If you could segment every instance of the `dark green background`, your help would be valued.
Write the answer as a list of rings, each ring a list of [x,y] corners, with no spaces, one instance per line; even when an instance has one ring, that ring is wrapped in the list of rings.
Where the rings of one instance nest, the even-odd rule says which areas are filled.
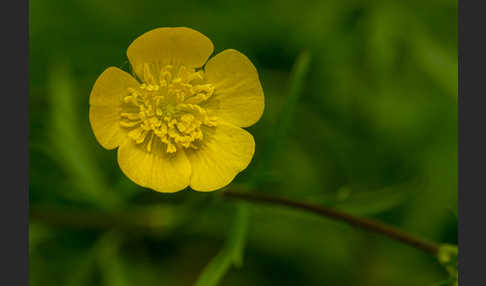
[[[155,27],[186,26],[202,32],[213,41],[216,53],[232,47],[248,56],[257,67],[265,94],[266,108],[261,120],[249,129],[256,139],[256,154],[248,169],[235,179],[234,184],[245,184],[272,140],[269,135],[286,115],[280,112],[288,96],[290,71],[299,53],[305,49],[312,54],[311,66],[288,133],[276,142],[278,149],[271,164],[258,171],[260,184],[257,191],[335,207],[357,215],[374,218],[435,241],[457,243],[457,2],[452,0],[374,1],[163,1],[31,0],[30,5],[30,205],[32,213],[30,232],[30,285],[192,285],[205,265],[221,248],[234,215],[235,203],[220,200],[219,192],[205,193],[186,191],[174,194],[161,194],[140,188],[123,176],[116,163],[116,151],[105,151],[95,140],[88,121],[88,97],[94,81],[109,65],[129,70],[125,49],[138,36]],[[448,275],[431,256],[391,240],[328,220],[286,209],[252,205],[247,244],[242,268],[229,271],[220,285],[438,285]],[[108,218],[122,224],[118,229],[106,229],[106,214],[113,214]]]

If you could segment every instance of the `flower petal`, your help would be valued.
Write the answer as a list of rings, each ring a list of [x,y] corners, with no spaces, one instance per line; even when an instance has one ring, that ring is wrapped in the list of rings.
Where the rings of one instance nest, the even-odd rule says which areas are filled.
[[[89,112],[89,118],[92,129],[95,136],[97,140],[104,148],[109,150],[118,147],[124,139],[126,135],[126,132],[120,128],[120,114],[121,110],[120,107],[114,106],[91,106]]]
[[[186,153],[191,164],[192,170],[190,185],[191,188],[198,191],[211,191],[222,188],[230,183],[236,175],[247,167],[253,156],[255,148],[255,143],[252,135],[244,130],[228,123],[218,122],[217,126],[213,128],[204,129],[204,138],[201,146],[195,150],[186,149]]]
[[[166,27],[155,29],[147,32],[140,36],[131,43],[127,50],[127,56],[136,74],[143,79],[144,64],[154,64],[160,66],[166,64],[182,64],[191,68],[196,68],[200,67],[207,61],[208,57],[212,54],[214,47],[210,39],[199,32],[189,28],[183,27]]]
[[[121,98],[128,94],[128,88],[140,85],[131,75],[115,67],[109,67],[99,76],[94,85],[89,98],[90,107],[89,112],[89,120],[95,136],[99,143],[106,149],[112,149],[117,147],[124,140],[126,132],[120,127]]]
[[[256,69],[248,58],[236,50],[228,49],[218,54],[208,61],[205,67],[205,70],[208,82],[214,85],[215,89],[214,94],[208,101],[205,106],[211,114],[237,126],[242,127],[247,127],[252,125],[260,119],[264,109],[264,97],[263,92]]]
[[[168,154],[162,150],[162,144],[154,144],[152,152],[147,152],[142,144],[135,144],[133,140],[128,139],[119,147],[117,156],[119,165],[124,174],[138,185],[152,189],[159,192],[170,193],[182,190],[189,185],[191,172],[191,166],[184,152],[180,151],[174,154]]]

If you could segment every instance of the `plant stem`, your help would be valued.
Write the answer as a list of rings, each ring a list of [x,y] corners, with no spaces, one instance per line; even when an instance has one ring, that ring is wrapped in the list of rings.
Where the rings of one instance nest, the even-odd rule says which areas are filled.
[[[158,217],[164,214],[146,210],[136,210],[114,213],[110,213],[103,211],[73,210],[64,210],[33,207],[30,211],[30,216],[33,221],[39,221],[60,227],[69,226],[78,228],[101,229],[107,229],[115,227],[122,229],[138,229],[150,231],[160,232],[160,228],[168,225],[171,223],[158,220],[154,221],[154,216]],[[228,190],[222,193],[223,198],[239,200],[255,203],[263,203],[272,205],[285,206],[316,214],[337,221],[341,221],[347,223],[352,226],[384,235],[390,238],[423,251],[434,256],[438,254],[439,246],[437,243],[431,242],[415,236],[392,226],[369,219],[357,217],[341,211],[318,205],[296,201],[284,198],[260,194]]]
[[[163,218],[164,214],[154,212],[149,209],[143,210],[136,210],[113,212],[95,210],[55,208],[49,207],[30,207],[30,221],[46,223],[53,226],[60,227],[71,227],[79,229],[102,230],[110,229],[114,228],[124,230],[132,230],[136,229],[141,231],[158,232],[162,229],[170,225],[170,222]],[[163,217],[156,220],[152,219],[155,216]]]
[[[369,219],[357,217],[338,210],[312,204],[295,201],[289,199],[261,194],[236,192],[231,190],[223,192],[223,196],[230,199],[244,200],[244,201],[277,205],[291,207],[313,213],[335,220],[344,222],[356,227],[384,235],[390,238],[410,246],[414,247],[434,256],[438,254],[439,247],[436,243],[427,241],[391,226],[378,222]]]

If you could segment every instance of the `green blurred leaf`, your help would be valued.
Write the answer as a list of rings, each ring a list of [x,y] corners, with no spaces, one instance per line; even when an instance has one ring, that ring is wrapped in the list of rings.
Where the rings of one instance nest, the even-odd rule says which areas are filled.
[[[457,204],[453,207],[448,208],[448,210],[451,214],[452,215],[453,215],[457,222],[458,218],[458,213]]]
[[[259,161],[253,170],[252,176],[248,183],[248,188],[254,188],[262,182],[266,180],[268,173],[269,166],[272,164],[273,158],[278,152],[281,143],[285,138],[291,126],[297,104],[302,93],[305,80],[309,70],[311,57],[309,52],[305,51],[299,55],[294,64],[289,86],[289,92],[285,103],[270,131],[264,147],[264,151]]]
[[[67,277],[67,281],[64,285],[71,286],[80,286],[91,285],[93,281],[93,275],[96,268],[96,248],[87,249],[87,250],[80,255],[76,257],[75,265],[72,272]]]
[[[443,244],[440,248],[437,258],[441,264],[445,269],[449,275],[448,279],[440,283],[439,285],[446,286],[458,286],[458,249],[456,245]]]
[[[440,246],[437,257],[441,265],[445,268],[449,275],[449,282],[447,285],[458,285],[458,246],[449,244],[444,244]]]
[[[121,237],[120,233],[114,231],[108,233],[104,235],[100,241],[97,246],[98,262],[102,275],[103,285],[110,286],[121,286],[128,285],[127,281],[125,277],[122,261],[119,254],[119,249],[121,245]]]
[[[40,224],[33,223],[29,223],[29,255],[33,251],[41,244],[45,241],[46,241],[53,238],[54,236],[48,228]]]
[[[241,267],[244,247],[248,225],[248,206],[243,203],[238,203],[237,210],[235,218],[227,240],[223,248],[210,262],[204,269],[197,281],[195,285],[198,286],[213,286],[218,284],[232,265],[237,267]]]
[[[458,67],[457,60],[454,56],[456,52],[447,50],[438,43],[434,42],[428,35],[422,34],[416,34],[416,41],[414,46],[415,50],[415,56],[417,57],[417,61],[421,66],[421,67],[430,77],[433,80],[442,88],[444,94],[456,97],[458,93],[457,91],[458,85],[458,77],[457,73]]]
[[[378,214],[398,206],[403,203],[414,194],[416,193],[409,184],[400,186],[389,187],[373,191],[361,191],[353,190],[347,187],[344,187],[338,190],[335,198],[329,197],[323,200],[326,205],[331,205],[336,208],[355,215],[369,215]]]
[[[95,277],[96,270],[100,270],[102,275],[103,285],[112,286],[120,286],[127,285],[125,279],[118,253],[121,242],[121,234],[114,230],[102,234],[94,244],[81,255],[76,258],[76,267],[74,267],[74,271],[68,275],[68,280],[66,284],[70,286],[92,285]]]
[[[52,149],[54,147],[56,156],[55,159],[64,167],[73,183],[73,189],[65,192],[71,192],[76,191],[75,195],[67,193],[77,199],[87,200],[96,205],[103,208],[116,206],[121,202],[116,195],[110,191],[102,170],[98,168],[85,140],[86,136],[81,129],[77,111],[79,110],[75,101],[76,95],[76,90],[74,81],[66,65],[55,65],[50,72],[48,80],[50,110],[49,119],[50,131],[49,135]]]

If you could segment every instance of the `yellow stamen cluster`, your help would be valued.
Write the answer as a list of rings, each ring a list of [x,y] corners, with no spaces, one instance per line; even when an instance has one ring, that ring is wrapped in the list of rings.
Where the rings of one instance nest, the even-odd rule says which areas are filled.
[[[197,149],[197,142],[201,141],[204,136],[202,126],[212,127],[216,125],[216,118],[208,116],[206,110],[199,105],[213,96],[214,88],[211,84],[205,83],[203,70],[198,71],[182,66],[175,67],[171,65],[165,65],[160,70],[151,68],[148,64],[144,65],[143,83],[137,88],[128,88],[129,94],[122,99],[122,109],[120,125],[130,129],[127,135],[138,144],[145,144],[146,152],[151,152],[154,142],[162,142],[167,153],[174,153],[180,148],[190,148]]]

